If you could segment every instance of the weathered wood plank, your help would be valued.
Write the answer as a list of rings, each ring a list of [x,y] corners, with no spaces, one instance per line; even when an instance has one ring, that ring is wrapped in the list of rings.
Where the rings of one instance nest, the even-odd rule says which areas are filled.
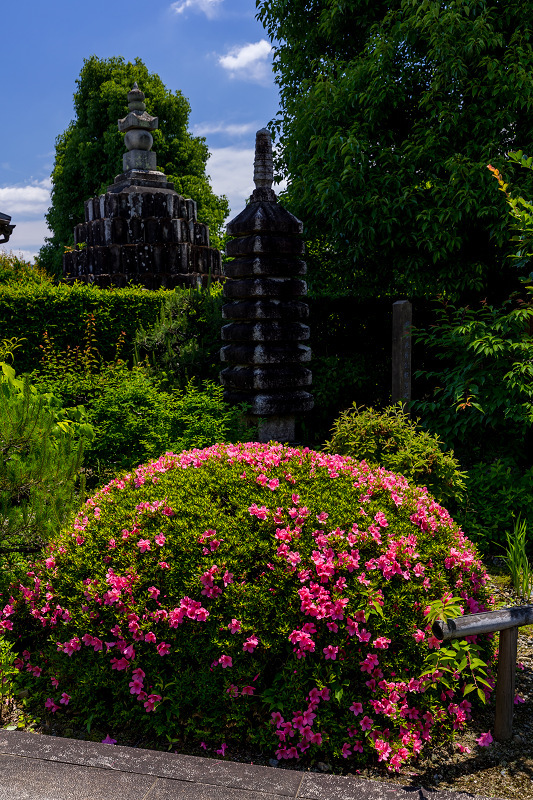
[[[501,631],[500,635],[495,703],[494,738],[499,741],[508,740],[512,734],[516,673],[518,627],[512,627]]]
[[[439,641],[463,638],[471,635],[501,631],[533,623],[533,605],[525,605],[506,608],[459,617],[445,622],[437,621],[432,625],[432,633]]]

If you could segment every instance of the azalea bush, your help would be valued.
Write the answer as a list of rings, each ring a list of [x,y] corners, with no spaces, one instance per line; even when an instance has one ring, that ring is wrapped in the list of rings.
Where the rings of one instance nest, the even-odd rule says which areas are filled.
[[[247,743],[281,759],[330,760],[351,767],[378,760],[394,771],[429,744],[446,739],[469,720],[476,687],[483,698],[491,694],[490,680],[483,682],[464,664],[453,670],[430,629],[436,606],[474,612],[487,609],[486,575],[475,550],[444,508],[401,476],[344,457],[272,444],[248,443],[167,454],[111,481],[84,504],[74,523],[51,543],[45,557],[19,578],[3,601],[0,628],[16,647],[20,680],[51,714],[103,727],[112,734],[129,728],[167,737],[172,742],[206,742],[231,756],[232,745]],[[487,662],[491,657],[491,640],[465,645]]]

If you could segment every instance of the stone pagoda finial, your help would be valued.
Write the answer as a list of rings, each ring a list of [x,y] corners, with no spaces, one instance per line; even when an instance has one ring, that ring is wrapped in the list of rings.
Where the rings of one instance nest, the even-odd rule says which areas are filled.
[[[139,170],[156,170],[156,154],[150,152],[153,144],[153,138],[151,132],[158,128],[158,118],[150,116],[146,111],[146,106],[144,102],[145,96],[136,83],[127,95],[129,112],[126,117],[118,121],[118,129],[125,134],[125,142],[128,152],[123,155],[123,168],[125,173],[132,169]]]
[[[251,196],[250,201],[253,202],[261,201],[272,202],[277,202],[277,198],[276,193],[271,189],[274,177],[273,170],[273,159],[271,135],[266,127],[256,132],[256,140],[254,166],[254,182],[256,187]]]

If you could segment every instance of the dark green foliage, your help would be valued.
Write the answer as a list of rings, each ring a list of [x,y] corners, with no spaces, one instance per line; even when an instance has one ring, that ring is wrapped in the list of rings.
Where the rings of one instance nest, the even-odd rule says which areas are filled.
[[[463,498],[465,486],[465,476],[452,452],[444,451],[441,440],[420,428],[419,421],[412,420],[399,403],[380,412],[370,408],[360,408],[356,405],[341,414],[333,426],[331,439],[323,445],[325,451],[350,456],[401,474],[416,485],[426,486],[430,493],[441,503],[447,507],[457,507]]]
[[[173,182],[177,192],[198,202],[198,220],[209,224],[213,244],[217,246],[223,221],[229,210],[226,198],[214,196],[205,171],[209,154],[204,138],[192,136],[187,130],[190,106],[179,90],[173,93],[165,87],[158,75],[149,71],[139,58],[133,64],[120,57],[105,59],[92,56],[84,61],[74,96],[75,118],[56,140],[56,155],[52,179],[52,205],[46,217],[52,235],[40,253],[40,261],[53,274],[60,275],[64,247],[73,244],[73,227],[83,221],[83,202],[89,198],[104,192],[122,170],[122,156],[125,151],[124,136],[118,131],[117,120],[127,115],[127,94],[136,80],[146,97],[147,112],[159,118],[159,129],[155,131],[153,148],[157,155],[158,168]]]
[[[220,357],[222,314],[221,310],[223,302],[222,287],[218,284],[206,289],[196,289],[176,290],[166,296],[159,318],[152,327],[146,329],[141,326],[136,335],[135,342],[139,358],[145,358],[148,370],[172,387],[183,389],[193,377],[198,381],[207,380],[216,380],[221,369]]]
[[[117,342],[122,330],[125,334],[125,358],[132,358],[135,333],[139,326],[150,327],[157,318],[164,299],[168,294],[167,290],[149,291],[139,287],[130,287],[103,291],[94,286],[79,284],[70,286],[63,284],[55,286],[47,283],[33,284],[24,283],[19,285],[0,285],[0,328],[3,337],[9,338],[23,334],[26,339],[23,348],[17,351],[17,368],[19,372],[30,372],[38,366],[42,353],[41,347],[45,331],[51,336],[59,349],[74,348],[83,341],[88,314],[93,313],[96,319],[101,355],[106,360],[113,359]]]
[[[533,149],[533,130],[530,123],[533,92],[533,42],[531,36],[531,5],[529,0],[452,0],[443,4],[429,0],[394,0],[388,3],[351,0],[339,4],[336,0],[258,0],[259,16],[276,47],[274,65],[281,94],[281,114],[271,125],[278,136],[280,169],[289,179],[288,199],[291,211],[302,219],[313,248],[321,250],[333,272],[310,276],[313,287],[345,291],[348,275],[363,295],[384,296],[400,292],[415,297],[446,290],[453,298],[468,290],[500,299],[508,294],[514,266],[502,258],[508,250],[506,228],[486,167],[488,161],[501,168],[507,151],[520,146],[526,153]],[[518,171],[514,174],[523,197],[533,197],[533,174]]]
[[[392,310],[390,302],[381,300],[374,301],[364,300],[352,294],[339,297],[309,297],[312,359],[311,366],[313,381],[312,391],[315,401],[315,408],[304,416],[300,439],[311,446],[320,447],[340,411],[349,407],[354,401],[359,405],[384,405],[390,401],[391,341]]]
[[[506,535],[513,530],[515,520],[520,515],[527,523],[528,532],[527,547],[529,554],[533,556],[533,467],[525,468],[518,465],[510,458],[488,462],[475,463],[469,468],[467,476],[467,499],[456,518],[470,538],[474,541],[482,551],[495,555],[503,555],[506,543]]]
[[[527,287],[523,297],[515,296],[498,308],[485,304],[477,308],[456,308],[443,302],[436,316],[436,323],[430,328],[415,333],[416,338],[438,361],[438,369],[415,372],[415,379],[423,378],[433,389],[427,398],[414,403],[415,409],[422,415],[425,426],[439,434],[448,447],[454,447],[465,464],[504,455],[520,459],[529,457],[523,441],[530,433],[533,422],[533,349],[530,326],[533,322],[533,287]]]
[[[70,515],[77,500],[75,493],[82,462],[83,446],[93,435],[92,427],[87,422],[83,407],[64,409],[52,394],[39,394],[27,379],[23,381],[16,378],[12,367],[2,362],[0,378],[0,552],[36,552],[53,536],[57,534]],[[83,486],[78,490],[83,494]]]

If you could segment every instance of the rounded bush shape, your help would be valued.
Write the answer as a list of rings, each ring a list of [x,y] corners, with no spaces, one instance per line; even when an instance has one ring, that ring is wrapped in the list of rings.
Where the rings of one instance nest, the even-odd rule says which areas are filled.
[[[413,487],[402,477],[346,458],[272,444],[249,443],[167,454],[110,483],[87,501],[74,524],[51,545],[46,558],[23,579],[1,615],[1,626],[23,652],[17,663],[51,711],[88,717],[114,731],[128,723],[176,739],[192,736],[219,744],[220,737],[277,752],[277,758],[339,759],[340,763],[360,763],[376,758],[395,770],[433,738],[445,735],[468,719],[470,704],[463,697],[464,677],[457,674],[444,695],[437,671],[421,678],[429,648],[438,646],[425,617],[430,601],[460,593],[465,612],[485,609],[485,573],[474,549],[443,508],[424,491]]]
[[[323,447],[327,452],[350,456],[358,460],[363,460],[372,465],[377,465],[401,474],[419,486],[424,485],[439,502],[456,506],[462,501],[465,489],[465,473],[460,471],[460,467],[452,451],[443,451],[441,442],[438,437],[420,428],[417,420],[411,420],[400,402],[379,412],[371,408],[358,407],[355,403],[335,420],[332,430],[332,437]]]

